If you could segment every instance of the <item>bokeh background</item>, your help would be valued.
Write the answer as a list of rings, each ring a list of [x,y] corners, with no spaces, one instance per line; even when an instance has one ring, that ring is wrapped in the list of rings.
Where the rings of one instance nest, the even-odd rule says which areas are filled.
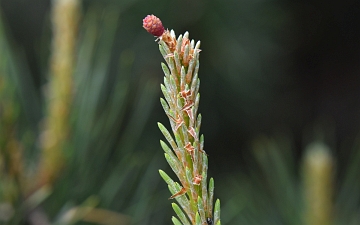
[[[29,192],[20,177],[33,177],[42,158],[41,143],[43,125],[48,102],[47,85],[51,78],[50,61],[52,53],[52,0],[1,0],[1,83],[1,101],[0,222],[4,224],[169,224],[172,213],[167,187],[158,174],[158,168],[172,173],[164,159],[159,140],[163,138],[156,125],[158,121],[168,124],[159,102],[163,74],[159,63],[163,61],[154,38],[142,28],[142,18],[151,13],[161,18],[165,27],[179,34],[189,31],[191,39],[201,40],[200,64],[202,131],[205,136],[205,149],[209,156],[209,175],[215,178],[216,196],[222,200],[222,224],[345,224],[360,224],[360,153],[358,136],[360,129],[360,2],[353,0],[339,2],[280,0],[195,0],[152,0],[85,0],[81,2],[75,52],[73,104],[69,108],[69,139],[63,150],[65,161],[50,189],[35,188]],[[311,188],[320,186],[315,195],[327,203],[312,210]],[[15,176],[10,167],[21,164],[21,176]],[[325,168],[319,177],[311,179],[311,175],[316,175],[316,168]],[[311,219],[319,208],[321,220]],[[15,161],[11,149],[22,149],[16,153]],[[315,163],[314,168],[307,162],[307,157]]]

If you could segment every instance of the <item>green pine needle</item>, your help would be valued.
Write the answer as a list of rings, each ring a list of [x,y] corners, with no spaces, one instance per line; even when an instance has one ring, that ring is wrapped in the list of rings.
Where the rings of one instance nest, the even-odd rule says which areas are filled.
[[[174,31],[169,31],[164,29],[159,19],[153,15],[149,15],[143,21],[143,27],[150,33],[158,37],[159,50],[167,64],[161,62],[161,66],[164,73],[164,83],[160,86],[164,97],[160,101],[165,113],[168,116],[171,127],[169,131],[163,124],[158,123],[159,128],[172,149],[164,142],[160,140],[160,144],[164,151],[166,160],[179,179],[179,183],[175,182],[163,171],[159,170],[161,176],[167,184],[172,195],[170,199],[176,199],[180,207],[173,202],[172,207],[181,221],[174,217],[171,219],[175,225],[179,224],[206,225],[208,218],[215,218],[215,223],[220,222],[220,202],[217,201],[213,216],[214,179],[210,178],[209,187],[207,187],[207,182],[208,160],[207,155],[203,149],[204,145],[204,137],[200,132],[202,116],[197,114],[200,100],[199,87],[200,89],[200,79],[198,78],[200,42],[195,43],[193,39],[190,41],[188,32],[176,38]],[[163,34],[159,35],[163,30]]]

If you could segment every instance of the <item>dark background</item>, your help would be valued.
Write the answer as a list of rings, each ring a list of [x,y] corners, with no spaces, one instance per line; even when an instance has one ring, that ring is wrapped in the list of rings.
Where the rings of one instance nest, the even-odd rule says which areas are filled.
[[[148,14],[153,14],[161,18],[165,27],[176,30],[177,35],[189,30],[191,39],[201,40],[200,74],[201,84],[201,94],[200,111],[203,117],[202,132],[205,136],[205,149],[209,156],[210,175],[219,183],[226,183],[227,177],[233,174],[252,174],[257,163],[252,151],[252,145],[259,136],[286,136],[291,142],[294,165],[300,164],[304,148],[314,140],[320,140],[327,144],[338,161],[339,176],[346,172],[341,172],[347,162],[339,156],[347,158],[350,153],[350,147],[359,131],[360,119],[360,63],[360,1],[332,1],[238,0],[223,1],[219,0],[175,0],[167,1],[161,0],[147,1],[141,0],[103,1],[89,0],[82,3],[84,15],[94,4],[104,15],[110,7],[117,9],[119,21],[111,54],[110,71],[115,70],[121,51],[128,50],[133,53],[134,59],[130,74],[133,80],[132,85],[150,80],[158,86],[163,76],[160,65],[162,59],[153,38],[142,27],[142,19]],[[42,99],[42,87],[46,82],[48,57],[50,53],[51,33],[51,23],[49,18],[51,2],[43,0],[1,0],[1,7],[5,25],[8,30],[8,36],[16,52],[21,52],[25,55],[26,63],[37,90],[37,95]],[[154,96],[141,139],[142,147],[147,146],[154,151],[161,151],[158,140],[163,138],[157,129],[156,122],[167,123],[167,119],[158,101],[161,94],[158,89]],[[164,162],[159,168],[167,168]],[[119,137],[123,131],[119,130]]]
[[[358,131],[359,123],[359,77],[359,15],[360,5],[357,1],[337,2],[329,2],[325,4],[321,1],[261,1],[257,2],[247,1],[228,1],[224,3],[220,1],[156,1],[149,3],[141,1],[128,1],[128,4],[118,3],[119,7],[123,7],[121,17],[120,29],[124,34],[119,34],[118,39],[125,39],[131,45],[136,45],[138,36],[144,36],[146,43],[139,44],[144,50],[135,53],[140,55],[147,54],[160,58],[157,52],[147,53],[157,48],[141,27],[142,15],[153,14],[158,15],[166,26],[180,33],[189,30],[192,38],[201,40],[203,49],[201,65],[202,95],[201,111],[206,111],[203,128],[207,138],[207,148],[209,152],[217,152],[219,148],[234,153],[242,151],[240,146],[250,138],[262,132],[270,132],[275,128],[285,126],[289,128],[298,136],[303,132],[305,126],[325,117],[335,124],[339,139],[343,139]],[[42,43],[44,34],[50,29],[49,19],[50,1],[41,0],[23,1],[18,0],[10,1],[2,0],[1,5],[4,16],[14,42],[25,50],[27,62],[36,84],[40,89],[43,72],[41,68],[39,47],[48,43]],[[117,5],[117,1],[103,1],[100,5],[112,4]],[[157,64],[152,69],[157,69],[161,77],[161,71]],[[140,67],[152,66],[149,61]],[[223,160],[227,159],[226,154],[219,154]],[[91,1],[85,1],[84,10]]]

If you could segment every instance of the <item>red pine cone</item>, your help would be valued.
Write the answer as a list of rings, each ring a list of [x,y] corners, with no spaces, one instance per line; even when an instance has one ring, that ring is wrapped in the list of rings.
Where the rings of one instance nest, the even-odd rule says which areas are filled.
[[[148,32],[153,35],[157,37],[159,37],[163,34],[165,29],[164,28],[160,19],[157,17],[153,15],[147,15],[143,20],[143,26],[147,31]]]

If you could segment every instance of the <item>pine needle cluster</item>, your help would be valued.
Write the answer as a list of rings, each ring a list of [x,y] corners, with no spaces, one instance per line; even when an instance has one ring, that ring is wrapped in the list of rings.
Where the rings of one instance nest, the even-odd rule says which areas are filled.
[[[158,123],[159,128],[169,144],[171,148],[164,142],[160,141],[161,146],[165,152],[165,157],[170,166],[179,179],[180,183],[173,181],[164,171],[160,170],[160,174],[167,184],[172,195],[169,199],[176,199],[181,208],[175,203],[171,205],[179,218],[173,217],[172,220],[175,225],[183,224],[188,225],[192,224],[201,225],[215,224],[220,225],[220,200],[216,201],[214,210],[213,212],[214,180],[212,177],[207,185],[208,158],[204,148],[204,136],[200,134],[201,121],[202,117],[198,112],[200,97],[199,91],[200,81],[198,77],[199,66],[200,40],[195,44],[194,40],[190,41],[188,32],[178,36],[177,39],[174,31],[165,30],[160,19],[153,15],[148,15],[143,21],[143,27],[150,33],[158,38],[159,49],[166,62],[161,64],[164,74],[164,83],[160,86],[165,99],[161,98],[161,104],[170,122],[172,134],[160,123]]]

